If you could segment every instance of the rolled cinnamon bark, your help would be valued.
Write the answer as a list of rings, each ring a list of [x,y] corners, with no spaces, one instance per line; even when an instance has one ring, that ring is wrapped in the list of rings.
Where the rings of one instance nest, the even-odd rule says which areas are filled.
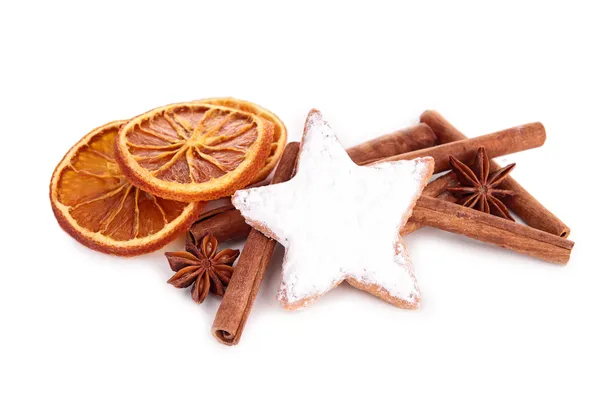
[[[449,172],[430,182],[424,189],[421,196],[426,196],[436,198],[444,193],[447,193],[447,188],[457,184],[456,177],[453,172]],[[410,218],[400,232],[402,236],[405,236],[412,233],[422,227],[420,223],[411,218]],[[444,200],[456,201],[455,197]]]
[[[437,136],[440,144],[443,144],[467,139],[469,138],[460,132],[437,112],[432,110],[425,110],[420,117],[420,121],[430,126],[433,131]]]
[[[220,342],[227,345],[235,345],[239,342],[249,315],[273,252],[276,241],[269,239],[255,229],[251,229],[246,242],[215,318],[212,328],[213,335]],[[293,176],[300,145],[297,141],[287,144],[271,184],[285,182]],[[241,221],[244,221],[240,214]]]
[[[446,191],[448,187],[455,186],[458,182],[456,176],[453,172],[449,172],[440,176],[434,180],[429,183],[424,189],[422,193],[423,196],[433,197],[437,197]]]
[[[412,220],[416,223],[433,227],[450,232],[460,234],[484,242],[492,244],[550,262],[563,265],[568,262],[574,243],[564,238],[533,228],[446,201],[424,196],[419,199],[413,211]]]
[[[450,206],[445,205],[457,200],[451,196],[441,197],[447,195],[446,188],[456,184],[454,173],[448,173],[433,181],[424,189],[422,197],[417,203],[412,216],[402,230],[401,235],[408,235],[424,225],[432,226],[440,229],[459,234],[463,234],[477,240],[493,244],[554,263],[565,264],[569,259],[573,242],[549,234],[545,236],[543,231],[517,224],[458,205]],[[224,232],[231,226],[246,223],[241,215],[237,215],[224,225],[224,219],[219,220],[217,231]],[[548,239],[548,235],[553,236],[558,240]],[[223,340],[227,340],[226,334],[222,334]],[[439,195],[441,199],[434,199]]]
[[[408,159],[425,156],[432,156],[436,161],[435,173],[449,168],[449,156],[452,155],[468,163],[480,146],[485,146],[490,157],[516,152],[535,147],[541,146],[545,140],[545,131],[542,124],[534,123],[509,129],[472,139],[464,139],[448,127],[438,139],[445,144],[381,159],[385,155],[389,154],[387,148],[381,144],[390,142],[390,137],[394,137],[396,141],[396,149],[402,141],[418,143],[420,139],[408,140],[411,135],[422,136],[421,129],[412,129],[410,134],[405,133],[396,135],[392,134],[377,138],[348,150],[352,152],[356,160],[373,160],[371,164],[381,161]],[[248,229],[241,215],[230,212],[218,220],[218,225],[213,225],[207,220],[194,225],[194,232],[209,232],[211,228],[216,229],[219,234],[224,233],[223,240],[227,240],[228,234],[232,238],[238,238]],[[450,174],[443,179],[432,182],[422,193],[426,196],[436,197],[444,191],[449,181],[453,179],[454,175]],[[421,226],[413,220],[409,220],[401,233],[405,235],[413,232]],[[231,227],[227,226],[226,221],[230,221]],[[434,124],[435,129],[439,129],[438,125]]]
[[[508,207],[513,211],[525,222],[530,226],[564,238],[568,237],[570,233],[570,228],[544,206],[514,179],[509,176],[500,185],[501,188],[513,191],[515,195],[506,197],[504,200]],[[463,140],[467,138],[436,111],[428,110],[421,115],[420,120],[430,126],[437,135],[439,140],[442,144],[459,140]],[[496,170],[502,167],[492,160],[491,167]]]
[[[574,246],[573,242],[555,235],[465,207],[453,204],[457,199],[452,196],[447,196],[446,188],[456,184],[455,175],[450,172],[431,182],[423,191],[423,195],[417,202],[412,215],[408,222],[401,231],[401,235],[405,236],[424,226],[429,226],[450,232],[463,235],[482,242],[492,244],[550,262],[565,265],[569,260],[571,251]],[[242,223],[244,218],[240,215],[238,222]]]
[[[501,131],[482,136],[440,145],[390,157],[377,161],[381,162],[413,159],[419,157],[429,156],[434,158],[435,162],[434,174],[450,169],[449,158],[451,155],[465,163],[470,163],[479,147],[485,147],[490,157],[491,158],[513,153],[541,146],[545,142],[546,136],[545,129],[541,123],[537,122],[511,128]]]
[[[230,204],[229,205],[217,208],[203,213],[190,229],[190,232],[197,241],[209,233],[215,236],[219,243],[230,240],[237,240],[246,239],[250,231],[251,227],[245,223],[244,219],[239,211]]]
[[[412,127],[394,132],[394,133],[382,136],[376,138],[353,147],[346,149],[351,159],[358,165],[363,165],[383,158],[417,150],[429,147],[436,145],[438,139],[430,127],[427,124],[421,123]]]

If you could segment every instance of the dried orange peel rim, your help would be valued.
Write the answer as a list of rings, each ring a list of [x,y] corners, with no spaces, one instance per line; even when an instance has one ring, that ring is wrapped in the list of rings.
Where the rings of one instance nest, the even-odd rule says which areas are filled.
[[[109,237],[99,232],[95,232],[80,225],[77,221],[69,212],[70,207],[60,202],[58,198],[58,184],[64,170],[70,166],[73,159],[78,153],[82,147],[87,145],[94,138],[106,130],[121,126],[128,121],[113,121],[97,128],[88,133],[69,150],[54,170],[50,183],[50,199],[53,212],[61,228],[80,243],[87,247],[104,253],[123,256],[133,256],[152,252],[161,248],[172,241],[195,221],[201,213],[206,203],[202,202],[190,203],[184,208],[179,216],[166,224],[160,231],[148,236],[127,240],[117,240]]]
[[[255,103],[249,101],[237,99],[232,97],[224,97],[220,98],[209,98],[197,100],[197,102],[228,107],[256,114],[270,122],[274,125],[273,139],[269,155],[264,166],[255,178],[254,183],[259,182],[267,178],[277,165],[280,160],[287,141],[287,128],[281,119],[275,114],[269,110]]]
[[[168,199],[187,202],[208,201],[231,195],[238,189],[242,188],[252,183],[267,159],[272,141],[274,128],[272,123],[254,114],[232,108],[201,103],[193,101],[191,102],[175,103],[153,109],[126,122],[121,128],[115,144],[115,152],[116,160],[124,174],[134,185],[154,195]],[[150,171],[139,164],[128,148],[128,134],[137,126],[167,112],[185,108],[193,109],[201,107],[231,114],[236,114],[256,125],[257,137],[245,152],[244,160],[234,169],[219,177],[202,182],[181,183],[158,179]],[[185,146],[189,145],[184,141]]]

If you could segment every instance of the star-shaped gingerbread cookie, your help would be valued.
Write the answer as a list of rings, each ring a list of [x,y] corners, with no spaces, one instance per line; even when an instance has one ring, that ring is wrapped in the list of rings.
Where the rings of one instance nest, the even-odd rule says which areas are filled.
[[[233,197],[233,203],[250,225],[282,244],[286,250],[278,298],[287,309],[297,309],[307,305],[343,281],[368,292],[398,307],[417,308],[420,301],[420,294],[407,253],[399,233],[411,214],[415,203],[433,172],[433,159],[428,157],[405,161],[388,162],[367,166],[356,166],[341,145],[329,125],[317,110],[312,110],[307,118],[295,175],[289,182],[237,191]]]

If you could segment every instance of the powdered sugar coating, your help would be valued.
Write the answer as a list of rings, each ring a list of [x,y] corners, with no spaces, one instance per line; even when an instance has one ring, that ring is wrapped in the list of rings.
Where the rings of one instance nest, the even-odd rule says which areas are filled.
[[[409,217],[413,206],[432,172],[433,160],[429,158],[382,163],[362,168],[353,163],[320,113],[313,111],[308,116],[296,174],[289,182],[239,191],[233,196],[233,203],[251,225],[277,240],[286,248],[286,255],[282,269],[282,280],[278,296],[287,308],[297,308],[307,304],[348,278],[352,284],[362,288],[397,305],[409,308],[416,308],[420,300],[420,294],[408,256],[398,233]]]

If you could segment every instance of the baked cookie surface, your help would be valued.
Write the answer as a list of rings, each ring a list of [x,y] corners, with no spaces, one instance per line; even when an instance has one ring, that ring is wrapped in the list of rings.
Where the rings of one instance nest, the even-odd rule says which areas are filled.
[[[297,309],[307,305],[345,280],[354,286],[399,307],[417,308],[420,301],[420,294],[410,261],[398,232],[409,218],[415,203],[433,171],[433,160],[429,158],[384,163],[363,167],[353,163],[329,126],[318,111],[312,110],[307,118],[295,177],[284,183],[237,191],[232,200],[249,224],[282,244],[286,250],[278,298],[287,309]]]

